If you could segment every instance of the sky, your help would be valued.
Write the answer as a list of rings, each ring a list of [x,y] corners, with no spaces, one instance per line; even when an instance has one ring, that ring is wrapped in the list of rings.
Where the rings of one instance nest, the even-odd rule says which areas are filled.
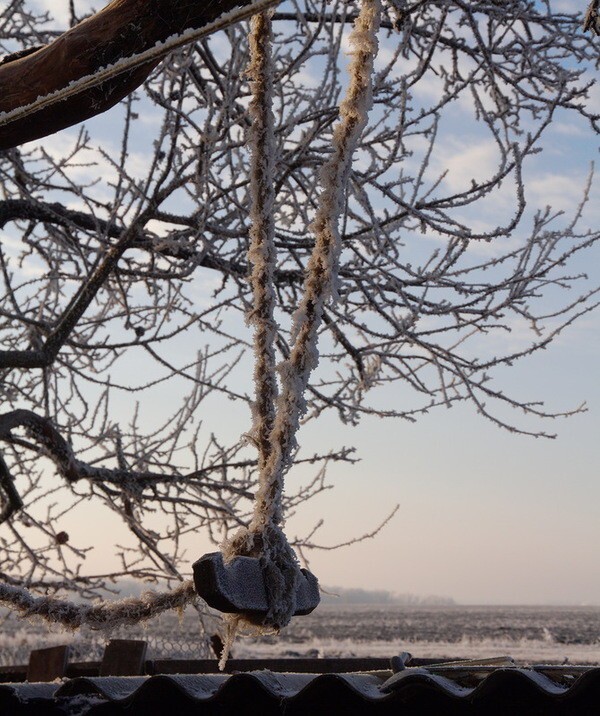
[[[600,311],[596,311],[564,332],[552,346],[506,371],[502,381],[508,392],[535,400],[543,399],[551,410],[569,410],[586,401],[587,412],[536,427],[558,433],[554,441],[506,433],[479,416],[470,407],[439,408],[415,422],[364,418],[358,427],[343,427],[330,414],[304,428],[299,438],[308,453],[345,444],[356,447],[360,462],[353,466],[331,466],[330,477],[336,488],[317,497],[310,507],[287,521],[289,535],[306,533],[320,516],[324,524],[317,534],[324,545],[333,545],[372,531],[399,504],[397,515],[373,538],[341,549],[314,551],[310,567],[324,585],[387,590],[402,593],[448,596],[463,604],[600,604],[600,573],[598,551],[600,540],[600,377]],[[559,117],[550,134],[545,153],[531,164],[527,178],[528,197],[532,206],[550,203],[567,210],[575,207],[591,163],[598,156],[598,141],[583,123],[570,123]],[[469,166],[483,166],[493,160],[488,145],[462,137],[457,123],[445,160],[451,168],[450,180],[459,182]],[[89,534],[95,548],[88,566],[101,570],[110,567],[113,556],[105,534],[118,538],[120,526],[90,513],[99,526]],[[248,416],[243,413],[233,415],[228,411],[214,417],[221,429],[248,430]],[[591,283],[600,284],[600,252],[597,247],[586,259]],[[600,219],[600,190],[597,182],[593,186],[588,218],[592,224]],[[87,124],[91,132],[110,132],[111,113]],[[200,537],[190,548],[201,554],[212,547]],[[303,467],[290,475],[290,485],[308,475]],[[64,136],[44,140],[49,148],[61,146]],[[396,395],[387,388],[387,398],[393,402]],[[600,104],[597,92],[592,101]]]

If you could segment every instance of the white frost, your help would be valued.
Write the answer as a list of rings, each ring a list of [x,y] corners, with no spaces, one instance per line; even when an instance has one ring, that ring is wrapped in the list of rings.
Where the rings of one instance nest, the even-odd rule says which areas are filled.
[[[82,604],[47,596],[34,597],[27,589],[0,583],[0,604],[7,606],[24,618],[39,617],[50,623],[59,624],[69,629],[76,629],[85,624],[96,629],[111,629],[125,625],[130,625],[150,619],[165,611],[184,608],[196,598],[193,582],[185,582],[173,591],[160,593],[146,592],[139,598],[129,598],[112,602],[102,602],[90,605]]]
[[[254,516],[249,528],[241,530],[222,547],[226,561],[240,554],[260,557],[270,608],[264,622],[266,627],[279,629],[287,624],[294,612],[299,570],[297,560],[280,526],[283,521],[282,502],[285,475],[297,445],[296,436],[300,420],[306,409],[304,394],[312,371],[318,363],[318,332],[327,300],[336,298],[336,285],[341,242],[338,226],[342,211],[354,152],[367,121],[372,102],[372,79],[381,9],[380,0],[363,0],[350,40],[352,58],[349,69],[350,79],[346,95],[340,106],[339,121],[333,133],[333,152],[321,171],[322,191],[315,220],[310,228],[315,233],[315,245],[307,267],[303,299],[294,319],[293,344],[289,359],[280,366],[281,390],[273,413],[276,390],[273,341],[275,337],[272,279],[275,263],[273,243],[273,169],[275,149],[271,111],[272,71],[270,55],[270,27],[266,14],[253,19],[250,42],[251,54],[249,73],[254,97],[251,107],[253,126],[251,134],[252,170],[252,223],[249,259],[253,266],[252,281],[255,305],[250,319],[256,327],[255,339],[257,400],[255,405],[253,435],[259,450],[259,488],[256,495]],[[231,646],[239,620],[228,620],[227,647]]]
[[[221,15],[214,21],[200,28],[187,30],[183,33],[170,36],[164,41],[158,42],[152,47],[140,53],[124,58],[110,65],[98,69],[95,73],[79,78],[68,85],[47,95],[38,97],[34,102],[0,114],[0,127],[17,120],[21,120],[30,115],[75,95],[99,85],[115,76],[138,67],[150,61],[161,58],[168,53],[247,18],[253,14],[278,4],[281,0],[256,0],[248,6],[235,8]]]

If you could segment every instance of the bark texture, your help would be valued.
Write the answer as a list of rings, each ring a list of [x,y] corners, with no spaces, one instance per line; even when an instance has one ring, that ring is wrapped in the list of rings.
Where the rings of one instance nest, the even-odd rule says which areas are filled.
[[[58,37],[55,41],[32,52],[0,64],[0,113],[8,112],[65,87],[77,80],[92,74],[126,56],[137,54],[176,34],[206,25],[232,9],[251,4],[250,0],[127,0],[114,0],[102,10]],[[0,128],[0,150],[5,150],[26,142],[46,136],[108,110],[142,83],[160,60],[156,60],[121,74],[97,86],[22,119],[18,119]]]

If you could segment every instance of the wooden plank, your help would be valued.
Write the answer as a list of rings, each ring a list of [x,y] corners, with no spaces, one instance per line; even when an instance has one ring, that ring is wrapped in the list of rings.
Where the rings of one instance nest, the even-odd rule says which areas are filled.
[[[27,682],[50,682],[65,676],[68,662],[70,648],[66,644],[53,647],[35,650],[31,651],[26,676]]]
[[[266,669],[302,673],[327,673],[387,670],[391,664],[387,658],[309,659],[288,658],[290,659],[247,659],[243,660],[231,659],[228,664],[227,672]],[[217,659],[203,660],[175,659],[156,659],[146,661],[143,672],[152,675],[161,673],[166,674],[182,673],[187,674],[218,673]],[[72,678],[83,676],[100,676],[101,662],[70,662],[67,667],[66,676]],[[0,666],[0,683],[12,683],[25,681],[27,668],[24,664],[11,666]],[[414,658],[406,664],[415,667],[455,661],[454,659],[426,659]]]
[[[27,671],[27,665],[6,665],[4,666],[0,666],[0,684],[5,683],[15,683],[22,682],[26,679]]]
[[[214,2],[199,2],[195,0],[113,0],[103,9],[61,35],[51,43],[27,53],[19,53],[6,57],[0,65],[0,114],[31,104],[38,99],[65,88],[73,82],[89,76],[125,57],[148,50],[171,36],[207,25],[234,8],[250,5],[253,0],[218,0]],[[0,127],[0,151],[53,133],[108,110],[141,84],[162,58],[158,58],[139,67],[112,78],[99,85],[33,114]]]
[[[390,670],[390,660],[385,658],[349,658],[323,659],[284,658],[280,659],[229,659],[224,673],[242,672],[267,669],[276,672],[301,673],[339,673]],[[180,673],[185,674],[218,673],[218,662],[214,660],[193,660],[155,659],[147,663],[147,673],[152,675],[159,674],[171,674]]]
[[[390,670],[392,660],[384,657],[367,657],[363,658],[349,657],[347,658],[291,658],[269,659],[228,659],[226,673],[266,669],[272,671],[298,673],[351,673],[356,672]],[[148,674],[167,674],[182,673],[193,674],[218,672],[218,660],[210,660],[156,659],[147,662],[146,669]],[[412,658],[406,662],[407,666],[416,667],[434,664],[438,665],[453,661],[454,659]]]
[[[147,649],[147,644],[145,641],[116,639],[110,641],[106,647],[100,668],[100,676],[129,676],[140,675],[144,673],[145,661]]]
[[[70,662],[67,668],[66,676],[69,678],[86,677],[98,677],[100,674],[101,661],[91,661],[89,662]]]

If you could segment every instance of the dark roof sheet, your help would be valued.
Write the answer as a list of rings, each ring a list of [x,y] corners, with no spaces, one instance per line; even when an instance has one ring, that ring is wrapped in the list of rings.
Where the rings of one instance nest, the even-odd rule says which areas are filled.
[[[494,669],[486,673],[459,671],[451,677],[422,668],[408,668],[390,676],[382,672],[335,674],[301,674],[260,671],[239,674],[161,675],[146,677],[83,677],[53,684],[0,684],[0,715],[5,716],[51,716],[66,714],[73,716],[143,715],[192,716],[208,714],[257,714],[261,716],[308,714],[383,714],[410,715],[441,714],[448,716],[467,714],[525,716],[582,716],[600,713],[600,668],[573,670],[529,669],[513,667]]]

